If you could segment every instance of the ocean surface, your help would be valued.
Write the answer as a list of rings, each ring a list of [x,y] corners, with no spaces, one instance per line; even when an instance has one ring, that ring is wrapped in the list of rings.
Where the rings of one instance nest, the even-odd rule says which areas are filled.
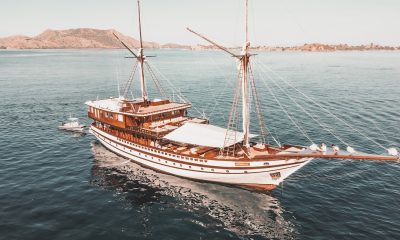
[[[354,161],[316,159],[290,177],[274,191],[265,193],[216,184],[191,181],[155,172],[141,167],[106,150],[89,134],[75,134],[57,130],[57,126],[71,115],[77,117],[88,126],[91,122],[86,115],[85,101],[118,95],[118,89],[122,91],[129,76],[133,61],[125,50],[39,50],[19,51],[3,50],[0,54],[0,239],[276,239],[400,239],[400,164],[395,162]],[[357,150],[373,153],[384,153],[387,147],[400,147],[400,52],[340,52],[314,53],[292,52],[262,52],[254,57],[252,68],[266,124],[270,133],[268,141],[273,141],[272,134],[279,142],[307,145],[317,143],[336,144],[343,148],[348,144]],[[163,85],[171,94],[172,98],[178,98],[179,92],[194,105],[191,114],[208,116],[213,124],[227,126],[237,73],[235,60],[219,51],[151,50],[146,52],[157,57],[148,59]],[[149,76],[147,80],[151,98],[157,97],[153,82]],[[140,88],[136,78],[131,94],[136,97]],[[251,130],[258,132],[256,119]]]

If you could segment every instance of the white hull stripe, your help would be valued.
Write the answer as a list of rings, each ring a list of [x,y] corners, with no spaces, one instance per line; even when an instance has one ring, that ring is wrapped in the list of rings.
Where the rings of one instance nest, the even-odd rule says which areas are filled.
[[[213,168],[217,169],[230,170],[243,170],[250,171],[252,170],[269,169],[265,171],[257,171],[257,173],[270,172],[292,168],[297,167],[301,164],[309,160],[299,162],[286,164],[268,166],[260,167],[228,167],[216,166],[206,165],[194,164],[190,162],[185,162],[163,157],[165,156],[155,156],[164,161],[168,161],[173,162],[178,164],[182,164],[190,166],[200,167],[213,169]],[[195,170],[193,169],[181,168],[161,163],[157,161],[153,161],[139,156],[133,155],[133,154],[122,149],[117,149],[127,154],[133,158],[138,158],[145,161],[154,163],[162,166],[175,168],[180,170],[200,172],[204,173],[231,174],[248,174],[242,172],[238,173],[232,172],[227,173],[223,172],[215,172]],[[111,144],[106,142],[105,139],[114,143],[122,147],[128,148],[141,153],[145,154],[152,155],[152,154],[136,149],[122,143],[120,143],[109,138],[96,131],[94,131],[103,137],[104,141],[98,136],[96,136],[104,145],[108,145],[114,148]],[[138,163],[145,164],[140,162]],[[255,172],[250,172],[253,173]]]

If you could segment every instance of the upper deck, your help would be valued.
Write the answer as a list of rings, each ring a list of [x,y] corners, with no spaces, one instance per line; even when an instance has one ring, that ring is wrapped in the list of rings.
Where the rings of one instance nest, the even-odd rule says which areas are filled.
[[[129,100],[121,98],[111,98],[85,102],[89,107],[88,112],[88,116],[96,121],[123,129],[128,129],[134,131],[140,131],[152,136],[162,136],[176,129],[188,121],[198,123],[206,123],[208,119],[204,119],[187,116],[187,109],[192,105],[188,103],[171,102],[170,100],[162,100],[144,101],[141,99],[137,99]]]
[[[191,103],[183,103],[173,102],[166,100],[154,99],[153,101],[149,101],[145,102],[141,99],[137,99],[129,100],[121,98],[108,98],[110,99],[105,99],[85,102],[87,105],[94,108],[110,112],[118,113],[131,116],[138,117],[146,117],[158,114],[174,111],[180,110],[184,110],[191,107]]]

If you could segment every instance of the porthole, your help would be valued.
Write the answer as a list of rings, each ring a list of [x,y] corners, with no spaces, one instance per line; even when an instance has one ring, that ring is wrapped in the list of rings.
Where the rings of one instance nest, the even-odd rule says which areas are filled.
[[[244,173],[249,173],[246,171],[244,171]]]
[[[226,170],[227,173],[229,173],[229,170]]]
[[[182,164],[180,164],[180,167],[182,167]]]
[[[201,170],[204,170],[202,167]]]
[[[214,169],[212,169],[210,170],[214,172]]]
[[[191,168],[191,166],[188,167]]]
[[[165,163],[168,163],[168,161],[165,161]]]

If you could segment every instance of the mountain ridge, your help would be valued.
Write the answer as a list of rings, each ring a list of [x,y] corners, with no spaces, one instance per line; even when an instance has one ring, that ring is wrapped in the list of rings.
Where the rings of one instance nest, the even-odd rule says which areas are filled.
[[[34,37],[22,35],[18,35],[0,38],[0,49],[92,49],[119,49],[124,47],[121,44],[113,35],[113,33],[117,34],[121,40],[130,46],[135,48],[139,48],[140,44],[137,39],[127,36],[113,29],[74,28],[76,29],[58,30],[54,30],[48,29]],[[258,51],[309,51],[313,52],[332,51],[354,51],[377,50],[400,50],[400,46],[396,47],[390,46],[383,46],[372,43],[364,45],[359,45],[353,46],[345,44],[335,44],[308,43],[299,46],[287,47],[255,46],[251,48]],[[153,48],[157,49],[162,48],[188,49],[193,50],[207,50],[216,49],[216,47],[211,45],[196,45],[192,46],[173,43],[162,44],[154,42],[150,42],[144,41],[142,45],[146,48]]]
[[[113,33],[119,36],[120,39],[130,46],[135,48],[139,48],[140,44],[137,39],[127,36],[113,29],[107,29],[105,30],[89,28],[76,28],[78,29],[54,30],[49,29],[34,37],[31,37],[23,35],[18,35],[2,38],[0,38],[0,48],[5,49],[46,49],[87,48],[95,48],[116,49],[123,48],[120,42],[114,37]],[[154,42],[150,42],[144,41],[142,45],[146,48],[163,48],[164,45]],[[175,44],[175,47],[187,48],[190,46]],[[164,46],[168,48],[168,45]]]

